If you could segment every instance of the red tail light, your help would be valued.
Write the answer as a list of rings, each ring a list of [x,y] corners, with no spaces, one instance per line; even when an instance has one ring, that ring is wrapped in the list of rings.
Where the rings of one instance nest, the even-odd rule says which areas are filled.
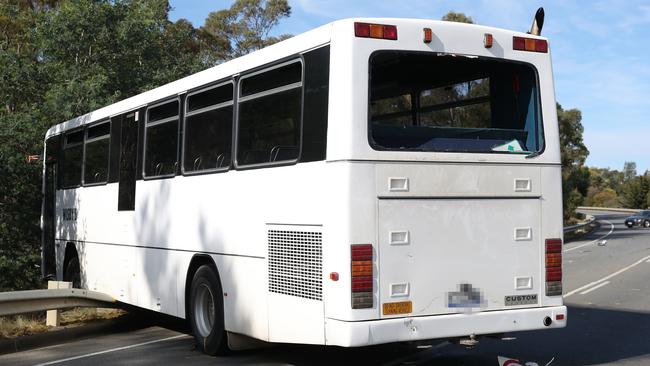
[[[546,296],[558,296],[562,295],[562,240],[558,238],[545,240],[545,256],[546,278]]]
[[[393,25],[372,24],[366,23],[354,22],[355,34],[356,37],[367,38],[383,39],[390,40],[397,40],[397,27]]]
[[[352,309],[372,308],[373,304],[373,248],[371,244],[351,245],[351,283]]]
[[[548,44],[546,40],[529,38],[520,37],[514,36],[513,39],[513,49],[515,50],[535,52],[546,53],[548,52]]]

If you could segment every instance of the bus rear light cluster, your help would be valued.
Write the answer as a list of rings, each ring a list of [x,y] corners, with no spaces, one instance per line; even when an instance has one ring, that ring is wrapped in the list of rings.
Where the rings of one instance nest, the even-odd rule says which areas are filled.
[[[515,50],[546,53],[548,52],[548,44],[546,40],[529,38],[520,37],[514,36],[513,39],[513,49]]]
[[[546,296],[558,296],[562,295],[562,240],[558,238],[545,240],[545,257],[546,279]]]
[[[357,309],[372,308],[373,304],[373,248],[371,244],[360,244],[351,246],[351,284],[352,308]]]
[[[397,27],[393,25],[372,24],[366,23],[354,22],[355,34],[356,37],[367,38],[383,39],[390,40],[397,40]]]

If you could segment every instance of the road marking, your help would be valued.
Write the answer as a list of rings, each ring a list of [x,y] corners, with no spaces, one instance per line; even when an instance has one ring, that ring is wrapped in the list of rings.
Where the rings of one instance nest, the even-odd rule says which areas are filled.
[[[610,281],[606,281],[601,283],[600,284],[589,289],[580,293],[580,295],[584,295],[596,290],[610,283]]]
[[[609,232],[605,235],[599,238],[584,244],[570,248],[564,250],[564,252],[567,252],[578,249],[585,246],[595,243],[609,236],[614,230],[614,224],[606,220],[599,220],[607,223],[610,224],[611,228]]]
[[[650,263],[650,259],[646,261],[646,263]]]
[[[646,261],[650,259],[650,256],[647,256],[632,264],[613,273],[596,281],[590,283],[572,291],[564,295],[564,298],[568,297],[576,293],[584,290],[592,286],[596,285],[600,283],[608,280]]]
[[[52,361],[47,362],[35,365],[36,366],[44,366],[63,363],[66,362],[94,356],[108,353],[118,351],[134,348],[141,346],[162,342],[183,337],[188,337],[184,334],[175,336],[156,340],[131,345],[115,348],[83,355]]]

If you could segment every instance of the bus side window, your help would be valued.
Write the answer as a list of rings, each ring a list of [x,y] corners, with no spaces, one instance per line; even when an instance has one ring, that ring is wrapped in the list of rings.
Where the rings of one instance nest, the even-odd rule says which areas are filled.
[[[84,185],[88,185],[106,183],[108,179],[109,157],[110,140],[111,122],[106,122],[88,128],[86,131],[85,148],[84,169]]]
[[[147,117],[145,129],[145,142],[144,171],[145,177],[157,177],[174,176],[177,170],[177,158],[179,111],[179,100],[175,100],[154,106],[147,109]]]
[[[77,130],[77,131],[66,133],[64,139],[64,145],[62,151],[62,160],[61,158],[59,177],[60,175],[60,188],[72,188],[81,186],[83,153],[84,131],[82,130]]]
[[[303,132],[301,162],[304,162],[325,160],[326,156],[328,109],[330,46],[326,46],[308,52],[303,55],[305,63],[303,123]]]
[[[295,161],[298,157],[299,153],[301,125],[302,87],[302,63],[296,60],[259,73],[245,76],[241,79],[239,91],[237,149],[237,162],[238,166]]]
[[[183,172],[188,173],[221,169],[226,169],[230,166],[231,158],[233,115],[233,85],[230,81],[228,84],[215,87],[191,94],[187,97],[184,130]]]

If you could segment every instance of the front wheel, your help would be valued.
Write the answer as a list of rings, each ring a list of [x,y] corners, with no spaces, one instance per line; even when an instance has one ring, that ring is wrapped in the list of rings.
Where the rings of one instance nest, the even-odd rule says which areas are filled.
[[[76,255],[70,259],[67,263],[64,270],[64,281],[72,282],[72,288],[81,288],[81,277],[79,260]]]
[[[644,228],[650,228],[650,220],[645,220],[643,224]]]
[[[189,306],[189,317],[191,327],[197,344],[197,348],[208,355],[224,354],[228,352],[227,339],[224,323],[223,298],[220,282],[214,270],[209,265],[203,265],[198,269],[193,278],[191,286]]]

